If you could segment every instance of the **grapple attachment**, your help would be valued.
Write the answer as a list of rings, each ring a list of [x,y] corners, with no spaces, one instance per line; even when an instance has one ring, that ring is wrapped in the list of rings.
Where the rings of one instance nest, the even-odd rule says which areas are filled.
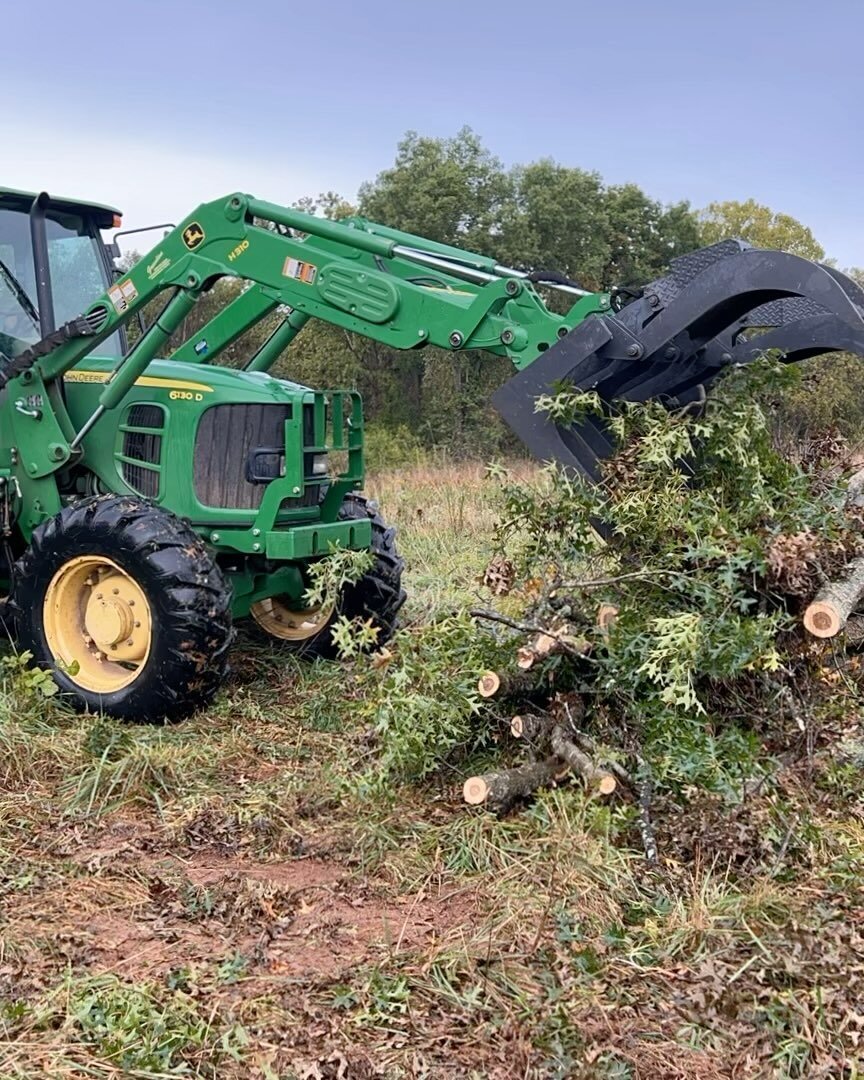
[[[770,350],[779,350],[788,363],[830,351],[848,351],[864,357],[864,289],[838,271],[783,252],[751,248],[739,240],[728,240],[674,260],[668,275],[646,286],[639,297],[613,313],[590,316],[498,390],[491,400],[503,418],[539,460],[554,460],[595,480],[599,461],[614,452],[614,442],[601,418],[590,418],[570,427],[559,426],[535,408],[536,399],[563,383],[578,389],[596,391],[603,402],[660,400],[671,408],[699,399],[726,366],[747,364]]]

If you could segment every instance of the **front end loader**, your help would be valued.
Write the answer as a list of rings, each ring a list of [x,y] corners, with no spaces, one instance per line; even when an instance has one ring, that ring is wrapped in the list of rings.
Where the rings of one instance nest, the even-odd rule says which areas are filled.
[[[359,492],[363,482],[363,417],[358,395],[350,390],[318,391],[268,374],[309,320],[317,318],[402,351],[432,346],[508,356],[518,372],[493,398],[500,412],[535,455],[592,478],[615,445],[601,417],[562,427],[535,409],[537,397],[562,384],[597,391],[602,401],[660,399],[672,406],[699,400],[722,370],[776,348],[791,362],[834,349],[864,354],[864,294],[848,277],[805,260],[728,241],[674,261],[669,275],[638,290],[590,293],[552,271],[503,267],[492,259],[355,218],[334,223],[238,193],[201,206],[129,271],[118,275],[100,232],[119,223],[111,207],[0,190],[0,513],[7,592],[6,619],[20,642],[80,706],[132,719],[176,718],[209,701],[224,676],[234,620],[247,617],[274,642],[309,655],[331,654],[333,622],[340,614],[365,620],[382,644],[393,631],[404,594],[394,532]],[[311,567],[337,549],[370,552],[364,571],[324,604],[310,602]],[[183,323],[201,296],[223,278],[241,278],[247,285],[198,332],[183,340]],[[264,318],[274,323],[271,334],[240,370],[219,366],[220,353]],[[125,331],[161,296],[162,310],[131,345]],[[566,315],[548,309],[541,288],[554,288],[572,300]]]

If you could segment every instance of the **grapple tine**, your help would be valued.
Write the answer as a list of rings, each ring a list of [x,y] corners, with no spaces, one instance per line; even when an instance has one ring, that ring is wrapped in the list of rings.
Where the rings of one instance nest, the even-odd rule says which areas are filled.
[[[552,422],[546,413],[536,411],[536,401],[541,395],[553,392],[556,384],[567,381],[580,385],[573,372],[579,361],[563,371],[560,359],[550,351],[506,382],[492,397],[494,407],[535,457],[541,461],[557,461],[562,467],[574,469],[592,480],[598,476],[598,461],[614,452],[614,442],[600,424],[585,423],[565,428]],[[582,357],[584,361],[597,360],[601,346],[610,339],[610,333],[603,320],[588,319],[577,328],[583,332],[584,342]]]
[[[735,363],[748,363],[769,350],[780,350],[786,363],[798,362],[810,357],[833,351],[842,351],[864,356],[864,322],[856,327],[827,312],[773,328],[753,338],[740,341],[733,350]]]
[[[660,399],[669,404],[693,400],[730,364],[747,364],[769,350],[779,350],[790,363],[829,351],[849,351],[864,356],[864,290],[840,272],[782,252],[751,249],[739,241],[726,241],[674,261],[669,276],[647,285],[642,296],[616,313],[590,316],[502,387],[491,399],[499,412],[536,456],[576,470],[596,480],[599,460],[614,452],[614,442],[601,418],[590,418],[568,428],[557,427],[545,414],[535,412],[535,400],[561,384],[597,392],[603,402]],[[756,327],[764,330],[755,337],[749,333]]]

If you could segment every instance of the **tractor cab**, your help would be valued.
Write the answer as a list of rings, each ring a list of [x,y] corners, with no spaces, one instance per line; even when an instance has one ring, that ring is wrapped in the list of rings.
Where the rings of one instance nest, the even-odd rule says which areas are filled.
[[[9,189],[0,189],[0,353],[13,358],[86,309],[111,284],[112,268],[100,230],[117,227],[120,223],[119,212],[110,207]],[[100,346],[100,354],[120,355],[120,339],[116,335]]]

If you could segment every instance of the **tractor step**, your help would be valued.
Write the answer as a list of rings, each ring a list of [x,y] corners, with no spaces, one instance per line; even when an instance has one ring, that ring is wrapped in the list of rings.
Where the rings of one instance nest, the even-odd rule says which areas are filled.
[[[668,275],[648,285],[638,298],[614,313],[590,316],[497,391],[491,401],[511,428],[539,460],[552,460],[596,480],[600,461],[613,453],[616,445],[602,418],[590,417],[569,427],[557,425],[535,407],[537,398],[563,385],[597,392],[602,402],[660,400],[671,408],[699,398],[725,368],[749,363],[769,350],[779,350],[787,363],[830,351],[848,351],[864,357],[864,289],[838,271],[783,252],[751,248],[739,240],[721,242],[673,261]]]

